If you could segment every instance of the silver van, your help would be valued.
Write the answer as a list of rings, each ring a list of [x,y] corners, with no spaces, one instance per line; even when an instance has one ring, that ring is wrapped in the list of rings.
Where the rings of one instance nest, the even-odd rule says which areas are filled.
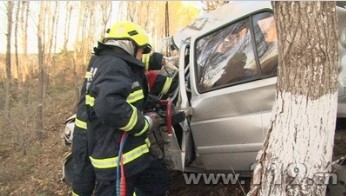
[[[202,16],[193,23],[166,40],[167,48],[176,48],[178,61],[178,69],[177,76],[180,84],[176,92],[170,99],[175,101],[175,111],[184,111],[186,119],[174,126],[172,134],[167,133],[165,125],[161,127],[159,138],[165,161],[170,168],[183,171],[200,172],[215,170],[222,171],[236,171],[249,173],[251,164],[256,162],[255,158],[263,143],[270,120],[276,91],[278,56],[278,44],[275,24],[271,2],[261,1],[244,2],[240,1],[233,1],[220,8]],[[346,118],[346,9],[342,7],[337,7],[339,42],[339,54],[340,58],[338,118]],[[67,121],[67,125],[73,124],[73,117]],[[70,130],[74,128],[66,126]]]
[[[182,110],[190,116],[179,127],[175,127],[175,132],[170,141],[165,147],[165,160],[175,169],[185,171],[221,170],[226,171],[249,171],[251,164],[256,162],[255,157],[262,146],[270,120],[272,107],[275,97],[276,89],[278,57],[278,47],[276,30],[272,7],[270,2],[258,1],[247,2],[235,1],[225,5],[199,18],[191,25],[174,35],[170,43],[174,43],[179,50],[179,91],[176,104],[177,110]],[[340,71],[338,79],[339,83],[338,118],[346,118],[346,97],[345,93],[346,81],[346,9],[342,7],[337,7],[339,40]]]

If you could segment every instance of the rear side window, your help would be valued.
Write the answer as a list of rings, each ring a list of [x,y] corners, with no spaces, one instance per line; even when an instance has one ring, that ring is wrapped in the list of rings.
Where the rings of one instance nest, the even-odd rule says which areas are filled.
[[[273,18],[271,13],[261,13],[254,16],[246,18],[217,30],[197,40],[195,52],[197,77],[196,78],[197,88],[199,92],[206,92],[215,89],[259,79],[262,77],[267,77],[276,74],[276,68],[277,62],[274,63],[273,59],[274,51],[276,55],[277,47],[270,46],[277,44],[268,43],[270,44],[265,43],[267,40],[272,41],[266,37],[271,35],[269,29],[274,29],[275,33],[275,41],[276,39],[276,31],[275,26],[272,28],[267,27],[272,23],[264,19],[272,17]],[[266,70],[267,73],[263,75],[262,71]]]
[[[261,72],[263,78],[267,77],[276,76],[277,72],[278,55],[277,50],[278,52],[278,46],[277,33],[274,18],[272,13],[266,12],[264,13],[257,14],[253,16],[253,21],[255,40],[257,53],[259,60]]]

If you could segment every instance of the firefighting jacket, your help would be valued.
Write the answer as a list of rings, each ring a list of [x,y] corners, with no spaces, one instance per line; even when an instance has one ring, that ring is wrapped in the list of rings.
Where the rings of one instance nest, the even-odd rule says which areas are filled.
[[[118,154],[121,136],[124,131],[129,135],[124,146],[122,159],[124,164],[126,177],[136,174],[148,167],[154,158],[149,152],[150,143],[146,135],[148,124],[143,115],[143,110],[148,92],[148,87],[144,72],[144,64],[119,48],[105,48],[100,42],[98,47],[95,51],[96,58],[91,67],[90,72],[90,76],[86,85],[87,92],[86,97],[86,105],[88,117],[87,124],[88,141],[90,153],[90,159],[95,171],[97,179],[103,181],[110,181],[116,179],[116,169],[118,166]]]
[[[73,137],[72,154],[74,162],[74,169],[73,176],[74,174],[72,185],[72,191],[74,195],[92,195],[94,189],[95,183],[95,174],[89,158],[88,148],[87,127],[87,121],[86,123],[87,116],[85,102],[86,87],[87,79],[90,75],[90,67],[96,56],[93,56],[90,61],[86,74],[86,77],[83,83],[80,95],[80,100],[79,100],[77,112],[75,120],[75,125],[73,133]]]
[[[156,96],[160,96],[161,95],[163,96],[171,94],[177,87],[178,85],[178,80],[175,80],[173,77],[167,76],[160,74],[160,72],[156,70],[150,70],[146,72],[146,74],[150,90],[150,93]]]
[[[80,94],[80,99],[77,108],[77,112],[75,122],[75,128],[78,128],[81,132],[85,132],[86,135],[87,125],[87,121],[86,123],[87,117],[85,101],[86,89],[87,82],[91,75],[90,72],[91,67],[96,58],[96,56],[92,56],[88,66],[87,71],[85,75],[85,79],[83,82],[83,83]]]
[[[172,77],[161,74],[160,71],[162,69],[162,65],[163,55],[160,53],[155,52],[150,55],[149,54],[143,55],[142,60],[143,63],[145,64],[146,74],[149,86],[149,90],[152,95],[159,96],[163,96],[171,94],[177,87],[178,85],[178,80],[177,80]]]

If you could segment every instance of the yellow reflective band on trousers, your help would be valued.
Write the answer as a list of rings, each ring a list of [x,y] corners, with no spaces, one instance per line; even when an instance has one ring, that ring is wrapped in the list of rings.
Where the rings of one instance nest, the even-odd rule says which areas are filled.
[[[140,146],[124,154],[123,153],[122,159],[123,157],[123,163],[126,164],[138,158],[144,154],[149,152],[149,148],[148,148],[147,144],[144,144]],[[102,169],[114,168],[118,166],[118,157],[115,157],[103,159],[98,159],[92,158],[90,155],[89,159],[90,158],[92,164],[95,168]]]
[[[128,96],[126,100],[128,103],[133,103],[142,99],[144,99],[144,97],[143,90],[141,89],[136,91],[135,91]]]
[[[142,61],[145,65],[145,70],[148,71],[149,70],[149,66],[150,54],[143,54],[142,57]]]
[[[162,89],[161,94],[166,94],[168,91],[172,83],[173,79],[171,77],[167,77],[164,85]]]
[[[145,125],[143,129],[139,132],[135,134],[133,135],[135,136],[139,136],[145,133],[147,130],[149,126],[147,121],[145,119],[144,122],[145,120]]]
[[[79,196],[79,195],[75,193],[72,191],[72,196]]]
[[[85,104],[90,106],[94,106],[95,98],[87,94],[85,97]]]
[[[76,126],[82,129],[85,129],[86,131],[87,127],[87,123],[83,121],[78,119],[79,118],[76,118],[75,123]]]
[[[124,131],[129,131],[133,129],[133,128],[136,124],[138,119],[137,112],[137,108],[130,104],[130,107],[131,105],[133,111],[128,123],[128,124],[123,127],[119,128]]]

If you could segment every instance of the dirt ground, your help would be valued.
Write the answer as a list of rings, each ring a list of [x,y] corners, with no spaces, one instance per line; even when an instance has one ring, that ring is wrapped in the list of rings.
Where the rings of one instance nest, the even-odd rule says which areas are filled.
[[[15,195],[13,196],[30,195],[45,196],[60,195],[64,196],[69,194],[71,190],[68,185],[61,181],[62,173],[61,171],[64,158],[69,152],[69,148],[64,146],[62,137],[63,123],[59,123],[51,126],[44,134],[45,138],[42,144],[38,142],[33,142],[26,148],[26,152],[17,146],[13,133],[8,133],[5,128],[0,130],[0,137],[2,141],[0,144],[0,196]],[[247,183],[241,186],[237,185],[226,185],[222,184],[212,185],[199,184],[197,185],[186,185],[181,172],[172,172],[173,178],[173,184],[169,195],[178,195],[221,196],[225,195],[232,196],[241,196],[249,190],[249,179],[245,179]],[[335,143],[338,147],[334,153],[339,156],[346,154],[346,130],[336,132]]]

